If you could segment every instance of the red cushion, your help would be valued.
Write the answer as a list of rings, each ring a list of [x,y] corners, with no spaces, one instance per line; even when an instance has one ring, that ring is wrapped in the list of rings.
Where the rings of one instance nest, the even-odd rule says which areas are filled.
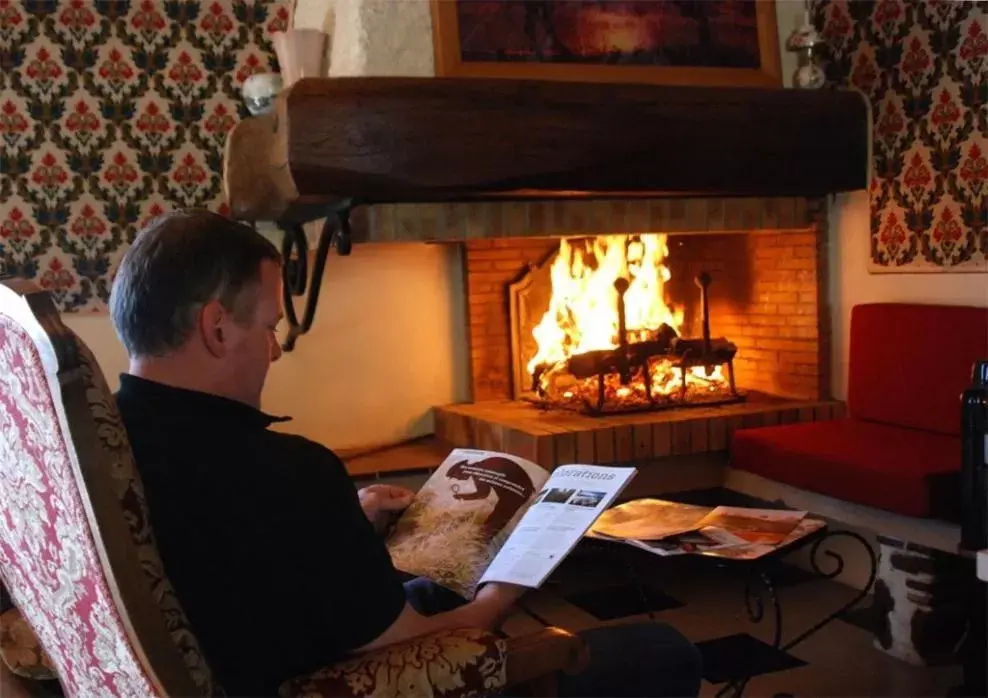
[[[843,419],[735,431],[731,446],[731,463],[732,467],[813,492],[909,516],[925,517],[931,515],[927,475],[959,470],[960,438],[849,419]]]
[[[857,305],[852,309],[848,388],[848,407],[850,415],[855,418],[954,435],[960,435],[960,395],[970,385],[972,366],[977,359],[988,359],[988,308],[957,306],[881,303]]]

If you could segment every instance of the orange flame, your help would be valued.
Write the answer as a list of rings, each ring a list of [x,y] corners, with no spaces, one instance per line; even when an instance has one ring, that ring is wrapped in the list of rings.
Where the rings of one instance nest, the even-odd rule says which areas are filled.
[[[683,309],[666,304],[665,284],[672,276],[664,262],[669,254],[666,234],[629,235],[608,235],[575,244],[565,239],[561,240],[558,254],[550,270],[552,292],[548,310],[533,331],[538,350],[526,367],[531,376],[541,367],[540,386],[543,395],[553,395],[564,401],[597,392],[597,378],[578,380],[565,374],[565,362],[571,357],[591,351],[617,348],[619,329],[617,278],[629,281],[624,297],[628,343],[653,339],[664,323],[679,333],[683,322]],[[657,359],[649,366],[650,388],[653,395],[670,395],[683,387],[681,373],[669,359]],[[647,401],[645,379],[639,375],[628,385],[620,385],[612,375],[607,378],[609,396],[619,402]],[[709,376],[703,366],[690,369],[689,374],[713,391],[726,384],[720,368],[715,366]]]

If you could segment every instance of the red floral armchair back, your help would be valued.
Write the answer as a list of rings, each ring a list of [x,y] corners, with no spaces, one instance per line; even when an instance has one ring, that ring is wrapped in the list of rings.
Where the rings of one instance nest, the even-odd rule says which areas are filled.
[[[135,654],[111,595],[75,476],[74,455],[38,348],[24,327],[0,312],[0,574],[10,588],[11,595],[53,661],[68,695],[154,695],[158,692]]]
[[[53,664],[69,695],[154,695],[166,693],[194,696],[221,695],[157,553],[142,489],[124,427],[113,397],[91,352],[61,321],[50,296],[25,281],[0,281],[0,578]]]

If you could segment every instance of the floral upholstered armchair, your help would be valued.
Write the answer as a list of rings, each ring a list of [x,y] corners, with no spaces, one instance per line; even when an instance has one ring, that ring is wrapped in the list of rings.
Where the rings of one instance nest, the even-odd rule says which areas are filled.
[[[222,696],[158,556],[126,433],[100,369],[86,346],[63,324],[48,294],[21,280],[0,281],[0,577],[13,602],[0,619],[0,655],[17,675],[36,679],[57,676],[68,696]],[[551,695],[556,672],[573,668],[583,660],[584,648],[577,638],[554,627],[528,637],[507,640],[477,629],[466,628],[410,640],[285,682],[282,696],[466,696],[496,694],[506,687],[516,694]]]

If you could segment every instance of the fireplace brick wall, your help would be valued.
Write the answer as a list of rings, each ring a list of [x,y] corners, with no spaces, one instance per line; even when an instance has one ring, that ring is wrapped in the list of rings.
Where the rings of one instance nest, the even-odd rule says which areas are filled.
[[[825,242],[815,228],[789,231],[754,231],[746,233],[670,236],[668,265],[673,276],[667,287],[670,297],[681,302],[686,298],[683,333],[689,336],[702,336],[702,318],[698,287],[693,282],[697,274],[706,270],[714,278],[709,290],[712,337],[727,337],[739,347],[734,369],[739,387],[778,396],[805,399],[824,399],[829,397],[829,328],[827,308]]]
[[[829,329],[826,282],[826,248],[820,225],[802,229],[668,235],[670,253],[667,263],[673,276],[667,287],[669,299],[684,307],[684,335],[702,336],[699,291],[693,280],[700,271],[708,271],[714,280],[710,288],[711,333],[715,337],[725,336],[740,347],[735,363],[738,387],[779,396],[806,399],[829,398]],[[519,279],[530,265],[540,264],[558,247],[558,238],[502,238],[465,241],[463,248],[471,359],[472,399],[478,401],[512,399],[511,334],[507,285]]]
[[[464,262],[471,359],[472,396],[474,401],[508,399],[512,398],[511,337],[507,286],[524,274],[529,264],[538,265],[559,245],[558,239],[536,238],[532,239],[505,238],[467,241],[464,246]]]

